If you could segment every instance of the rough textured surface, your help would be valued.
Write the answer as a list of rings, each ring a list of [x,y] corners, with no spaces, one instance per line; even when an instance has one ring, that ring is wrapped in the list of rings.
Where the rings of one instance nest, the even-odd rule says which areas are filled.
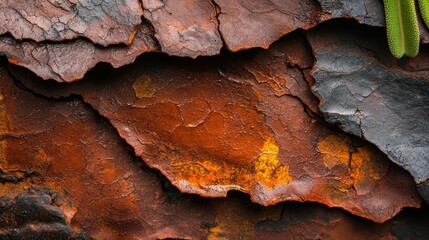
[[[286,0],[269,0],[257,1],[235,0],[213,0],[219,7],[219,14],[218,18],[220,23],[219,29],[229,50],[234,51],[256,47],[268,48],[270,44],[278,39],[285,34],[290,32],[298,28],[309,28],[314,26],[320,21],[319,17],[320,13],[318,6],[314,1]]]
[[[366,139],[371,142],[388,155],[391,160],[409,171],[414,177],[427,201],[428,194],[426,185],[429,178],[429,127],[428,123],[429,115],[429,55],[425,48],[417,59],[398,61],[390,56],[384,45],[378,42],[382,33],[371,31],[356,25],[344,25],[333,30],[331,26],[326,26],[311,32],[308,36],[317,60],[313,70],[313,75],[316,83],[313,89],[320,97],[322,102],[320,109],[327,121],[338,125],[346,131]]]
[[[35,1],[0,1],[0,54],[5,54],[12,65],[6,70],[5,63],[0,63],[0,239],[379,239],[427,239],[429,234],[428,208],[420,199],[429,199],[428,160],[428,47],[423,44],[419,58],[396,60],[392,58],[386,45],[381,1],[277,1],[200,0],[168,1],[35,0]],[[114,69],[134,62],[140,54],[157,51],[177,56],[194,57],[219,54],[223,45],[232,52],[257,47],[266,48],[199,58],[194,60],[149,53],[130,66]],[[82,82],[69,84],[44,81],[27,71],[14,65],[22,65],[46,80],[70,82],[85,78]],[[427,29],[421,25],[422,40],[427,43]],[[418,207],[422,204],[422,209],[406,209],[397,215],[404,207]],[[394,163],[389,158],[412,173],[414,177]],[[348,135],[335,125],[359,137]],[[208,199],[202,197],[227,197],[222,199]],[[288,36],[274,42],[289,31]]]
[[[402,213],[395,218],[383,225],[375,225],[367,221],[357,221],[350,216],[338,211],[331,209],[327,209],[317,206],[291,204],[283,209],[282,217],[277,221],[268,220],[257,224],[259,230],[256,239],[336,239],[346,239],[359,240],[363,239],[372,240],[409,239],[424,240],[428,238],[429,234],[429,225],[425,218],[427,213],[423,213],[413,210]],[[312,212],[307,210],[312,207]]]
[[[384,224],[377,224],[345,213],[337,209],[331,209],[315,204],[284,203],[269,207],[264,207],[252,203],[243,195],[233,194],[225,199],[205,199],[195,196],[182,194],[165,180],[142,164],[140,160],[135,158],[110,124],[76,98],[70,97],[59,100],[47,99],[26,90],[17,82],[13,82],[1,65],[0,70],[0,93],[1,97],[0,112],[1,121],[0,158],[0,238],[5,239],[140,239],[265,239],[281,238],[302,239],[302,235],[308,238],[340,239],[344,236],[387,239],[391,236],[398,238],[411,235],[422,240],[428,233],[427,207],[420,210],[407,210]]]
[[[207,230],[200,226],[204,222],[211,222],[210,212],[204,211],[205,207],[199,205],[198,199],[185,199],[179,203],[171,202],[156,174],[151,172],[139,162],[135,161],[133,155],[108,122],[98,116],[80,100],[72,98],[58,101],[49,100],[18,88],[7,74],[2,65],[0,71],[1,120],[0,159],[0,197],[5,198],[0,203],[0,207],[15,208],[11,213],[0,211],[0,234],[10,235],[18,228],[18,233],[27,234],[42,234],[46,231],[50,234],[71,234],[69,225],[77,232],[81,231],[97,239],[131,239],[138,237],[149,239],[159,239],[171,236],[178,238],[202,238]],[[30,204],[35,216],[25,208],[21,211],[21,195],[36,194],[41,196],[26,198],[25,204]]]
[[[157,50],[157,45],[151,35],[151,31],[147,25],[143,24],[139,28],[133,42],[130,46],[114,46],[106,48],[94,45],[86,40],[80,39],[64,43],[49,43],[17,42],[12,38],[7,36],[0,38],[0,48],[8,56],[9,62],[25,67],[37,73],[42,79],[53,79],[60,82],[64,81],[68,82],[83,78],[85,73],[91,69],[99,62],[106,62],[111,64],[115,67],[119,67],[133,62],[140,55],[145,52],[149,52]]]
[[[220,50],[223,45],[218,30],[218,21],[216,18],[216,13],[215,6],[208,0],[183,0],[179,1],[169,0],[142,0],[144,11],[144,17],[154,26],[155,36],[159,41],[162,51],[170,55],[185,56],[196,58],[197,56],[216,55],[220,53]]]
[[[43,195],[26,193],[27,194],[21,194],[12,199],[3,195],[0,198],[0,238],[3,239],[76,239],[72,237],[73,231],[71,227],[67,223],[64,215],[60,208],[53,203],[53,197],[47,194]]]
[[[238,190],[250,194],[252,201],[265,205],[271,205],[285,200],[314,201],[343,208],[355,214],[380,222],[392,218],[403,206],[418,206],[420,201],[412,180],[406,172],[389,163],[386,157],[371,145],[349,137],[331,129],[313,117],[312,109],[317,110],[317,102],[311,93],[303,73],[298,66],[308,66],[312,64],[311,53],[300,35],[296,34],[265,50],[250,52],[240,57],[228,56],[197,61],[151,56],[128,67],[113,71],[107,69],[90,74],[84,82],[63,86],[59,85],[41,84],[30,76],[22,75],[20,70],[14,71],[16,78],[33,90],[51,97],[57,97],[79,94],[101,114],[106,117],[135,151],[150,167],[158,169],[176,186],[183,192],[194,193],[209,197],[225,196],[229,190]]]
[[[121,43],[126,44],[130,44],[141,21],[141,17],[143,13],[139,0],[111,0],[107,1],[99,0],[2,0],[0,3],[0,34],[10,33],[15,39],[20,40],[30,39],[37,42],[49,40],[50,41],[60,41],[78,38],[87,38],[93,42],[104,46]]]
[[[369,25],[374,26],[383,26],[385,25],[383,4],[381,0],[358,0],[360,1],[352,0],[317,0],[322,8],[323,13],[327,15],[332,18],[352,18],[356,19],[360,23]]]
[[[232,52],[240,50],[258,47],[266,48],[282,36],[297,29],[309,29],[326,20],[334,18],[352,18],[361,23],[373,26],[384,26],[382,1],[356,1],[346,0],[340,1],[322,0],[318,1],[310,0],[301,1],[279,0],[249,1],[239,0],[183,0],[172,3],[172,0],[142,0],[142,6],[134,0],[119,0],[106,2],[98,0],[73,1],[33,0],[35,6],[27,12],[26,2],[20,0],[8,5],[8,1],[0,3],[6,6],[0,10],[0,20],[10,18],[1,27],[6,28],[0,34],[0,51],[8,56],[11,63],[26,67],[44,79],[53,79],[60,82],[80,80],[86,72],[99,62],[107,62],[116,67],[132,63],[137,56],[149,51],[161,51],[171,55],[189,57],[207,56],[219,54],[223,44]],[[429,31],[421,22],[421,37],[423,42],[428,43]],[[140,17],[143,8],[145,21],[140,24]],[[113,45],[122,42],[132,46]],[[78,28],[78,32],[73,32],[73,28]],[[155,43],[148,39],[158,39]],[[73,38],[73,41],[60,41]],[[96,44],[103,44],[105,49]],[[125,11],[131,15],[125,16]],[[153,29],[147,27],[152,24]],[[11,31],[11,36],[6,32]],[[385,41],[385,37],[379,41]]]

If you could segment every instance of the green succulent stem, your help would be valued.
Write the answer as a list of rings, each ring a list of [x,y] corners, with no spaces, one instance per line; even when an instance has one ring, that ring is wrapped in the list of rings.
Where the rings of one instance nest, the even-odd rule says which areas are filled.
[[[384,0],[384,4],[386,23],[388,43],[392,55],[399,59],[405,55],[409,57],[415,57],[419,51],[419,44],[420,38],[416,12],[414,0]],[[428,0],[421,0],[426,1],[426,5]]]
[[[419,0],[418,2],[420,10],[421,15],[423,19],[423,20],[428,28],[429,28],[429,0]]]

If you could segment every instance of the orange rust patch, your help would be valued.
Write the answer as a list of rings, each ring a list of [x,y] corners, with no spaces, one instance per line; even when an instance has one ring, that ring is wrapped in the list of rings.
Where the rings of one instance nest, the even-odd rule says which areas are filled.
[[[132,29],[130,33],[129,39],[128,40],[127,45],[130,45],[133,41],[138,31],[139,27],[138,25],[133,28]]]
[[[376,148],[372,146],[366,145],[367,146],[357,148],[357,152],[352,154],[351,168],[352,170],[352,176],[354,179],[354,187],[356,190],[358,195],[364,195],[368,193],[376,186],[378,181],[386,174],[389,168],[390,163]]]
[[[339,164],[349,167],[349,175],[353,180],[353,185],[358,195],[364,195],[370,192],[377,183],[387,172],[390,163],[385,158],[375,147],[369,145],[365,145],[362,147],[353,147],[348,138],[335,135],[330,135],[318,143],[318,151],[324,154],[323,158],[324,162],[327,167],[331,168]]]
[[[16,59],[12,58],[8,58],[8,62],[15,65],[19,65],[19,61]]]
[[[32,164],[34,168],[34,170],[39,171],[45,171],[48,169],[51,164],[52,160],[43,149],[40,149],[36,155],[35,156],[35,163]]]

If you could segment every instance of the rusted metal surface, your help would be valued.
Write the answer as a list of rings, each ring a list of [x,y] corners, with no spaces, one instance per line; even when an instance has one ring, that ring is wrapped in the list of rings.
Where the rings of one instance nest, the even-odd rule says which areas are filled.
[[[221,197],[231,190],[238,190],[249,194],[254,202],[264,205],[271,205],[285,200],[316,201],[331,206],[341,207],[354,214],[380,222],[390,219],[405,206],[415,207],[420,205],[420,198],[408,173],[389,162],[387,157],[370,144],[358,140],[331,129],[318,119],[312,110],[317,111],[317,102],[312,95],[299,65],[307,66],[311,64],[310,52],[300,35],[296,34],[277,43],[268,50],[259,50],[236,56],[232,55],[200,60],[190,60],[151,56],[132,65],[115,71],[106,69],[91,73],[85,81],[65,86],[51,83],[44,84],[18,70],[14,71],[16,77],[29,88],[44,95],[56,98],[73,94],[81,95],[83,99],[109,120],[119,133],[135,151],[150,167],[158,169],[176,186],[183,192],[194,193],[207,197]]]
[[[150,239],[274,239],[278,238],[299,239],[305,238],[338,239],[362,239],[401,239],[407,236],[423,239],[428,235],[429,223],[427,207],[421,210],[408,210],[383,224],[378,224],[347,214],[340,210],[309,203],[284,203],[266,207],[252,203],[243,195],[233,194],[225,199],[206,199],[193,195],[181,194],[141,162],[120,138],[114,128],[78,98],[70,97],[59,100],[47,99],[23,88],[9,77],[2,65],[0,71],[1,114],[0,165],[0,237],[7,239],[39,238],[48,239],[129,239],[137,238]],[[412,187],[412,181],[397,182],[405,173],[391,165],[392,177],[388,173],[377,184],[384,185],[387,180],[396,184],[390,191],[398,190],[395,195],[409,194],[408,186]],[[337,155],[339,161],[343,158],[348,144],[340,140],[336,146],[332,136],[318,143],[318,151]],[[377,198],[384,207],[393,199],[392,194],[384,193],[382,197]],[[351,155],[361,156],[367,146],[363,144],[355,148],[360,151]],[[371,176],[365,185],[356,184],[357,189],[371,188]],[[143,91],[137,94],[143,98],[159,92]],[[362,201],[376,200],[371,192]],[[111,84],[121,85],[120,81],[104,78]],[[102,84],[98,93],[107,97]],[[122,99],[104,98],[107,103]],[[123,86],[125,91],[129,91],[127,82]],[[90,80],[78,84],[88,82],[87,88],[92,84]],[[338,193],[332,185],[332,193]],[[142,85],[148,85],[143,78]],[[106,77],[112,73],[107,70]],[[333,168],[342,168],[339,164]]]
[[[105,46],[120,43],[127,44],[131,43],[136,32],[138,26],[141,22],[141,17],[143,13],[139,0],[112,0],[108,1],[96,0],[72,0],[68,1],[60,0],[1,0],[0,5],[0,34],[10,33],[17,40],[33,40],[37,42],[46,41],[61,41],[79,38],[84,38],[88,39],[94,43]]]
[[[395,60],[389,53],[385,43],[378,41],[385,33],[372,30],[355,25],[344,24],[335,26],[327,25],[309,33],[308,38],[316,57],[317,61],[312,70],[315,81],[314,91],[318,94],[322,102],[320,109],[328,122],[339,125],[344,130],[372,142],[393,161],[410,172],[413,176],[423,197],[429,201],[429,109],[429,55],[425,48],[415,59]]]
[[[86,105],[77,99],[52,101],[18,88],[6,72],[3,64],[0,69],[0,121],[1,125],[0,154],[0,209],[7,209],[0,212],[0,237],[11,237],[15,235],[18,239],[28,239],[32,236],[50,236],[50,239],[67,239],[63,236],[83,234],[99,239],[131,239],[138,237],[148,239],[166,238],[172,236],[176,238],[203,238],[206,231],[200,224],[212,221],[211,213],[195,199],[184,200],[179,203],[171,202],[163,189],[158,177],[136,161],[124,142],[106,120],[100,118]]]
[[[79,80],[97,63],[106,62],[116,67],[132,63],[136,57],[146,52],[159,51],[176,56],[195,57],[219,54],[224,44],[231,52],[258,47],[266,48],[282,36],[298,29],[309,29],[326,20],[337,18],[352,18],[361,23],[379,27],[384,26],[382,1],[342,1],[308,0],[304,1],[292,0],[247,1],[241,0],[185,0],[174,2],[170,0],[142,0],[141,4],[136,0],[101,1],[97,0],[73,1],[31,0],[31,2],[21,1],[3,1],[0,10],[0,20],[4,23],[0,28],[0,51],[7,55],[11,63],[26,67],[44,79],[53,79],[60,82],[69,82]],[[428,43],[429,32],[422,24],[421,37],[423,42]],[[152,25],[153,29],[148,28],[148,24]]]
[[[294,1],[188,0],[179,2],[142,0],[90,1],[0,1],[0,49],[11,64],[7,72],[4,63],[0,63],[0,239],[276,239],[280,238],[303,239],[403,239],[410,236],[427,240],[429,223],[427,206],[420,210],[408,210],[396,216],[403,208],[421,206],[421,197],[428,201],[429,189],[427,172],[428,66],[427,46],[422,46],[422,53],[415,59],[394,60],[389,54],[383,29],[365,26],[384,26],[381,1]],[[266,48],[193,60],[146,52],[162,52],[174,56],[196,57],[219,54],[223,45],[231,52],[257,47]],[[79,80],[100,62],[110,63],[117,70],[103,64],[90,72],[83,82],[64,84],[39,79],[69,82]],[[345,210],[364,219],[309,202],[315,202]],[[332,18],[353,18],[325,23],[316,29],[307,30]],[[427,43],[427,29],[422,27],[422,41]],[[358,137],[344,133],[324,120]],[[24,66],[39,76],[33,74],[14,65]]]

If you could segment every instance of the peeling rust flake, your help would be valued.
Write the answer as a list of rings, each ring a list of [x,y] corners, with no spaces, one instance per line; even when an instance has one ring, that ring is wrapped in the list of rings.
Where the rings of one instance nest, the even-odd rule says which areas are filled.
[[[50,83],[40,83],[27,74],[22,74],[22,70],[12,70],[18,79],[29,88],[50,97],[58,97],[78,94],[101,114],[106,117],[135,151],[150,167],[158,169],[182,192],[198,194],[207,197],[223,197],[232,189],[248,193],[254,202],[264,205],[271,205],[285,200],[314,201],[344,209],[356,215],[380,222],[390,219],[404,207],[419,207],[421,201],[412,178],[407,172],[390,163],[386,156],[371,144],[348,136],[332,129],[313,117],[312,109],[317,110],[317,103],[308,86],[305,75],[298,65],[309,65],[308,51],[300,35],[296,34],[280,41],[267,50],[257,50],[246,53],[243,57],[229,55],[208,59],[192,60],[153,56],[141,59],[136,64],[113,71],[107,68],[92,72],[85,81],[65,87]],[[284,51],[289,46],[298,51]],[[141,91],[143,85],[148,92]]]
[[[36,73],[42,78],[46,80],[51,79],[61,82],[70,82],[84,78],[85,73],[94,67],[97,63],[104,62],[110,63],[112,66],[117,67],[132,63],[138,56],[145,52],[157,51],[157,46],[151,35],[151,31],[148,25],[143,24],[138,27],[136,35],[131,45],[127,46],[119,46],[101,47],[93,44],[83,39],[79,39],[61,43],[36,43],[28,41],[18,42],[8,36],[0,37],[0,51],[4,52],[8,57],[10,63],[25,67]]]
[[[161,45],[162,51],[170,55],[181,56],[186,56],[194,58],[198,56],[213,55],[218,55],[223,44],[218,31],[218,22],[216,18],[216,13],[215,6],[208,0],[182,0],[178,1],[170,0],[142,0],[144,11],[144,17],[154,26],[155,36]]]
[[[259,47],[268,48],[269,45],[284,35],[299,28],[309,28],[314,26],[320,21],[319,18],[320,11],[317,5],[313,1],[287,0],[268,0],[258,1],[236,0],[213,0],[220,8],[219,20],[220,22],[220,31],[225,41],[226,46],[233,52],[254,47]]]
[[[339,1],[323,0],[316,1],[312,0],[299,1],[295,0],[182,0],[178,1],[168,0],[115,0],[108,1],[96,0],[42,0],[20,1],[4,0],[0,5],[0,51],[7,55],[10,63],[26,67],[44,79],[51,79],[61,82],[77,81],[98,62],[107,62],[114,66],[121,66],[132,63],[136,57],[146,52],[159,51],[175,56],[196,58],[200,56],[210,56],[219,54],[223,46],[233,52],[253,48],[267,48],[282,36],[299,29],[307,30],[326,20],[337,18],[351,18],[360,23],[380,27],[384,26],[382,1],[364,0],[360,1],[348,0]],[[420,22],[421,41],[428,44],[429,38],[429,30]],[[146,39],[146,48],[142,47],[141,41]]]
[[[136,28],[141,22],[142,10],[138,0],[111,0],[107,1],[99,0],[76,0],[72,1],[58,0],[4,0],[0,2],[0,35],[10,33],[16,40],[33,40],[37,42],[48,41],[53,41],[57,42],[79,38],[85,38],[94,43],[106,46],[114,44],[130,44]]]

